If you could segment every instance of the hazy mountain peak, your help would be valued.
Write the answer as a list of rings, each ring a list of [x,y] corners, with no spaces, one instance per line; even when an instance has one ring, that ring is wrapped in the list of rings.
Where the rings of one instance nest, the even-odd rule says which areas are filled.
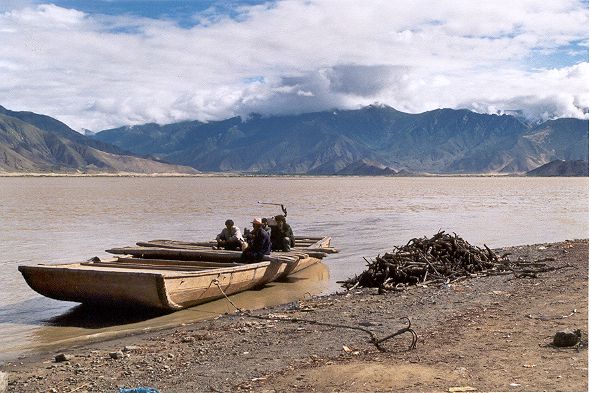
[[[396,109],[386,104],[378,102],[374,102],[374,103],[368,105],[362,108],[363,109],[369,110],[374,109],[389,109],[394,110]]]

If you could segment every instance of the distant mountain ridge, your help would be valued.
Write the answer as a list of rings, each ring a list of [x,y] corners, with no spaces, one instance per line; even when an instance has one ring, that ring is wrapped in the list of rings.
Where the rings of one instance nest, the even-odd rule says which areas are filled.
[[[402,170],[406,173],[524,173],[553,160],[588,160],[589,121],[576,119],[559,119],[532,126],[513,116],[480,114],[466,110],[439,109],[418,114],[404,113],[387,106],[372,105],[358,110],[338,110],[287,116],[264,117],[254,114],[244,121],[239,117],[211,122],[188,121],[166,125],[150,124],[121,127],[96,133],[93,138],[139,154],[149,154],[165,161],[193,167],[202,171],[230,171],[256,173],[304,174],[371,174],[387,167],[393,174]]]
[[[336,173],[338,175],[346,175],[369,176],[393,176],[398,174],[399,172],[389,167],[367,160],[363,159],[352,163],[348,165]]]
[[[0,172],[71,172],[75,171],[91,173],[102,172],[163,173],[197,173],[195,169],[176,165],[172,165],[136,156],[110,144],[84,136],[71,129],[66,125],[51,117],[30,112],[14,112],[0,106]]]
[[[589,177],[589,162],[581,160],[568,161],[564,160],[555,160],[543,165],[531,171],[527,172],[526,176],[538,176],[553,177],[557,176],[582,177]]]

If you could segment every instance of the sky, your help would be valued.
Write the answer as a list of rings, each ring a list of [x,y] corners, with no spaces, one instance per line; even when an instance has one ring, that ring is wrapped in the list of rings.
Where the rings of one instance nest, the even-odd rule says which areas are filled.
[[[341,109],[357,109],[377,102],[405,112],[419,113],[440,108],[463,108],[490,114],[517,113],[535,122],[562,117],[589,118],[589,3],[577,0],[394,0],[291,0],[285,1],[239,0],[54,0],[0,0],[0,105],[15,111],[31,111],[55,117],[77,130],[87,129],[95,131],[121,126],[152,122],[165,124],[186,120],[214,121],[256,112],[268,116]]]

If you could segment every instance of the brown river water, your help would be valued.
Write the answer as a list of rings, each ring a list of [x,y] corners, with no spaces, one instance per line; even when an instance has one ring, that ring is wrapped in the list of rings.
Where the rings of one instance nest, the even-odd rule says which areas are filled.
[[[288,210],[288,220],[297,235],[329,235],[340,252],[329,256],[323,263],[303,271],[288,282],[271,284],[260,290],[247,292],[231,297],[237,306],[251,309],[290,302],[312,295],[329,293],[342,290],[337,282],[364,271],[365,259],[392,250],[393,246],[406,244],[413,237],[431,236],[440,230],[454,232],[472,244],[494,247],[549,242],[588,237],[589,178],[451,177],[389,178],[352,177],[11,177],[0,177],[0,360],[12,359],[31,350],[56,349],[75,341],[94,339],[191,322],[234,310],[227,300],[222,300],[165,315],[131,314],[114,310],[100,311],[46,298],[30,290],[17,269],[18,265],[82,261],[94,256],[107,257],[105,249],[153,239],[174,239],[192,241],[213,239],[230,217],[243,229],[256,216],[270,216],[280,213],[279,207],[258,204],[257,201],[284,203]]]

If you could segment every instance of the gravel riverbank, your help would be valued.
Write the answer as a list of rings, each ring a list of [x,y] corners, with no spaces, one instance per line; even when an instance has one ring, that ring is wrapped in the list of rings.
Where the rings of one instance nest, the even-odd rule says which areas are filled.
[[[588,391],[588,356],[587,345],[589,240],[575,240],[557,243],[510,247],[495,251],[499,254],[510,252],[512,258],[539,261],[558,269],[520,278],[510,274],[473,278],[450,284],[412,287],[408,290],[378,294],[376,289],[358,289],[333,295],[309,298],[286,305],[254,311],[249,315],[239,313],[164,330],[24,357],[1,365],[0,370],[8,380],[6,392],[118,392],[118,387],[156,387],[161,393],[254,391],[258,392],[311,391],[323,392],[438,391],[510,391]],[[559,348],[551,345],[555,332],[566,329],[581,329],[583,342],[573,347]],[[405,316],[418,336],[416,349],[408,350],[413,337],[408,331],[383,342],[383,352],[370,341],[371,337],[386,337],[407,325]],[[58,354],[64,354],[65,361],[55,361]]]

